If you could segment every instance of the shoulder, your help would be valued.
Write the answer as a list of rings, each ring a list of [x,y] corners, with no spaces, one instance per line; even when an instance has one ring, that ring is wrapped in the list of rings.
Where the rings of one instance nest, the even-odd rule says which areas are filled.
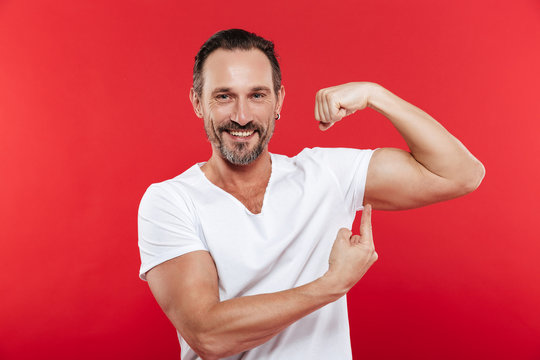
[[[187,169],[187,170],[173,178],[150,184],[140,200],[139,212],[146,210],[144,209],[159,207],[175,207],[192,208],[192,197],[190,193],[194,189],[200,188],[199,184],[201,181],[200,176],[197,172],[198,163]]]
[[[316,147],[312,148],[305,148],[295,156],[289,157],[282,155],[276,155],[272,154],[273,161],[280,170],[280,172],[287,172],[282,170],[287,168],[291,172],[300,171],[304,173],[310,173],[319,176],[324,173],[332,174],[333,177],[343,178],[347,179],[351,175],[360,173],[362,174],[366,172],[371,158],[375,150],[367,149],[341,148],[329,148]]]
[[[334,148],[314,147],[312,148],[305,148],[296,155],[291,157],[285,155],[271,154],[272,160],[276,167],[293,169],[298,167],[303,168],[307,166],[326,167],[328,168],[354,166],[361,164],[368,164],[373,154],[377,149]]]
[[[337,165],[360,161],[369,161],[374,151],[375,150],[369,149],[339,148],[333,148],[315,147],[313,148],[304,148],[299,154],[294,157],[295,161],[300,162],[313,162],[326,164],[331,167]]]

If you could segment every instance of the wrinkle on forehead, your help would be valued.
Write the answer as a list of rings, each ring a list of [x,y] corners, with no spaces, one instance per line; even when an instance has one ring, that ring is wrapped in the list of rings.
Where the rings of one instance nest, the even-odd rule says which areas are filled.
[[[262,85],[264,84],[271,88],[273,85],[272,70],[270,62],[264,53],[258,49],[246,50],[231,50],[218,49],[209,55],[204,65],[203,71],[205,86],[202,87],[212,92],[212,88],[221,87],[227,87],[231,88],[240,87],[252,87],[253,84]]]

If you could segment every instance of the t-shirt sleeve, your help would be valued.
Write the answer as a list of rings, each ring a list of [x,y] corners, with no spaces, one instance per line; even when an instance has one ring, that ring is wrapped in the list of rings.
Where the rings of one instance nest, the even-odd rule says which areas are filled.
[[[369,163],[375,150],[369,149],[337,148],[313,148],[311,151],[312,155],[321,165],[325,167],[335,176],[337,184],[341,189],[345,200],[351,207],[355,211],[362,210],[368,169]]]
[[[168,189],[165,183],[152,184],[147,190],[140,201],[138,213],[138,243],[141,260],[139,277],[146,282],[146,272],[160,264],[175,257],[197,250],[209,250],[203,241],[197,225],[196,216],[189,198],[180,192]]]

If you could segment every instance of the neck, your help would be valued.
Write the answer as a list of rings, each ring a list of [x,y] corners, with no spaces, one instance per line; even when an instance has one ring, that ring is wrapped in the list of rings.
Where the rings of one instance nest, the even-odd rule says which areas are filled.
[[[236,187],[240,187],[261,182],[267,182],[271,173],[271,157],[266,147],[257,159],[247,165],[236,165],[231,163],[222,157],[218,150],[214,149],[211,158],[201,168],[208,179],[215,184],[223,188]]]

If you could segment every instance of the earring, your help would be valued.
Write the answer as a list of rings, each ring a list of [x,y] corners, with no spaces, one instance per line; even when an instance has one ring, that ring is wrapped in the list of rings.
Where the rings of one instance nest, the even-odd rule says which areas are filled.
[[[280,114],[278,113],[275,118],[275,120],[279,120],[280,118]]]

